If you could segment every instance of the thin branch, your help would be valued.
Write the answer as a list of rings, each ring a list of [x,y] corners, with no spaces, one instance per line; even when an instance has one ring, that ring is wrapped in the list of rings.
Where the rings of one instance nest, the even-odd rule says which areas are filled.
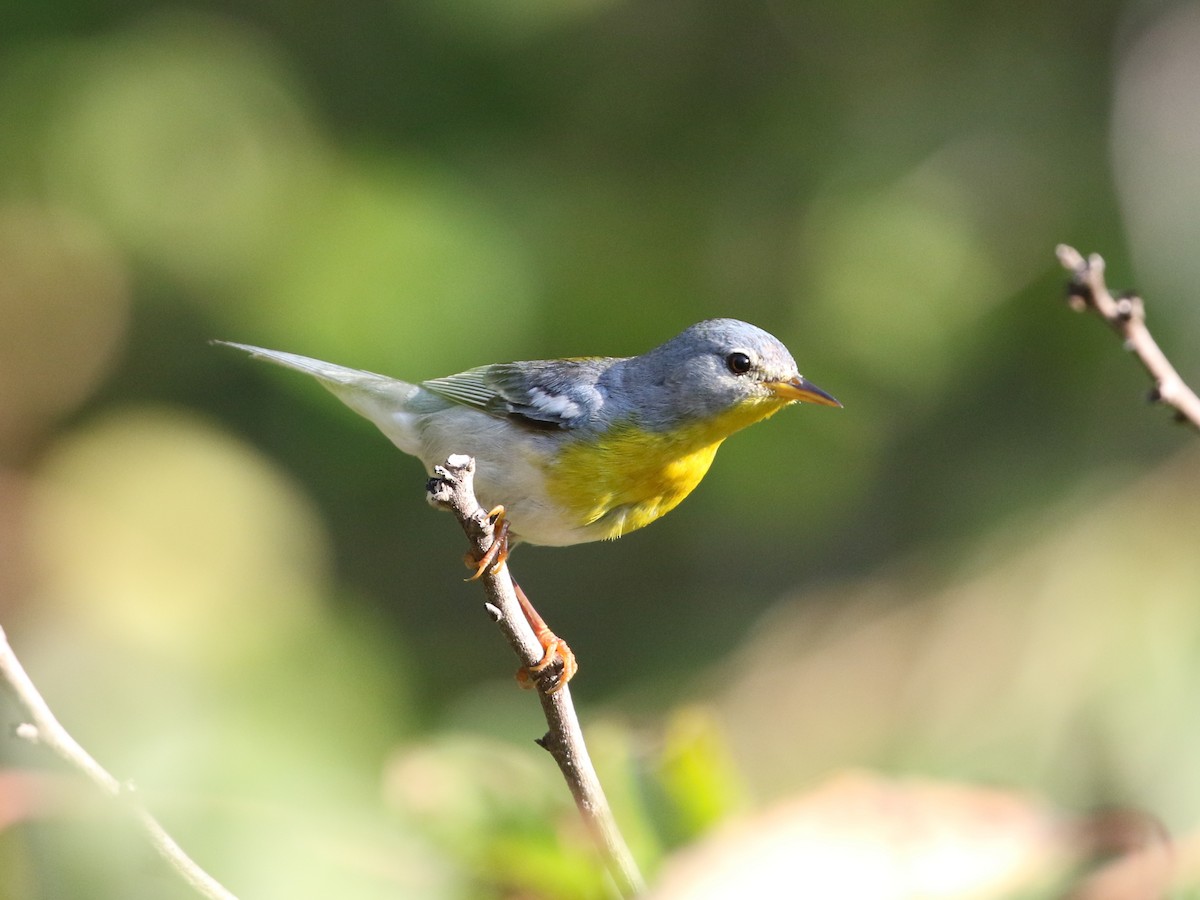
[[[1174,407],[1178,420],[1188,422],[1200,430],[1200,399],[1182,379],[1152,337],[1145,323],[1145,311],[1142,299],[1131,293],[1113,297],[1104,281],[1105,263],[1100,254],[1092,254],[1086,258],[1072,247],[1061,243],[1056,250],[1059,261],[1072,275],[1068,293],[1073,308],[1081,312],[1090,310],[1101,316],[1122,339],[1127,349],[1134,352],[1156,384],[1150,399]]]
[[[140,826],[153,847],[180,876],[200,894],[212,900],[236,900],[235,896],[204,871],[196,862],[192,860],[148,810],[136,800],[130,787],[124,786],[95,760],[67,731],[57,719],[15,654],[2,627],[0,627],[0,680],[7,684],[28,720],[15,728],[15,734],[26,741],[44,746],[73,768],[79,771],[105,795],[123,803]]]
[[[551,694],[546,679],[537,679],[536,686],[549,730],[538,743],[552,755],[559,767],[585,823],[623,897],[633,897],[645,891],[645,883],[619,830],[589,756],[567,684]],[[493,542],[493,525],[475,497],[473,489],[474,460],[467,456],[451,455],[443,466],[436,467],[427,488],[429,503],[453,512],[465,531],[477,557],[482,557]],[[482,576],[481,581],[487,595],[487,609],[525,667],[533,666],[541,660],[544,651],[521,609],[506,564],[502,564]]]

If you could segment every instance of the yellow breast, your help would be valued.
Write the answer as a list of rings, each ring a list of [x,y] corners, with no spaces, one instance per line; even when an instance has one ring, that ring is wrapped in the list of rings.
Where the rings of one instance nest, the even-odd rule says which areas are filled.
[[[678,505],[704,478],[722,441],[733,432],[773,414],[786,403],[768,400],[743,405],[717,418],[670,432],[648,432],[631,425],[617,426],[597,440],[572,443],[561,452],[548,471],[547,486],[554,499],[565,508],[580,527],[591,526],[600,530],[598,537],[613,539],[649,524]]]

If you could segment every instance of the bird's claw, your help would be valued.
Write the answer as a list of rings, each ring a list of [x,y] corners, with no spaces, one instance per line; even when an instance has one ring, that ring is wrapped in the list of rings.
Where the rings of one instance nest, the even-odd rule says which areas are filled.
[[[516,677],[519,685],[524,688],[540,687],[548,694],[556,694],[574,677],[578,669],[576,658],[567,643],[552,632],[536,609],[531,604],[520,585],[514,579],[513,586],[519,605],[544,652],[540,661],[517,672]]]
[[[468,568],[473,568],[474,572],[465,581],[476,581],[486,573],[497,574],[508,558],[509,552],[508,534],[509,530],[509,523],[505,515],[505,509],[501,504],[488,511],[487,517],[491,520],[495,530],[492,543],[482,557],[476,559],[473,554],[468,553],[463,560]]]
[[[554,694],[561,690],[574,676],[578,669],[576,658],[567,643],[548,630],[538,634],[538,638],[545,651],[541,661],[533,665],[519,669],[516,674],[517,683],[524,689],[531,689],[545,680],[550,682],[545,689],[546,694]],[[557,669],[553,668],[556,662],[560,665]]]
[[[551,631],[529,601],[518,583],[514,579],[513,588],[522,610],[544,651],[541,661],[521,669],[515,675],[522,688],[540,687],[548,694],[558,693],[574,676],[578,669],[576,658],[568,645]],[[486,514],[494,526],[493,541],[480,558],[469,552],[464,559],[466,566],[474,571],[467,581],[477,580],[486,573],[497,574],[509,556],[509,525],[503,506],[496,506]]]

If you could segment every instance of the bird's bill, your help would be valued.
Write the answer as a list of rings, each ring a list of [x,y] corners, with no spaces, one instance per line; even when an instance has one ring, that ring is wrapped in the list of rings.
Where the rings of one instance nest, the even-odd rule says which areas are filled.
[[[770,382],[766,385],[775,396],[783,400],[805,402],[834,407],[842,407],[841,403],[831,395],[800,376],[789,380]]]

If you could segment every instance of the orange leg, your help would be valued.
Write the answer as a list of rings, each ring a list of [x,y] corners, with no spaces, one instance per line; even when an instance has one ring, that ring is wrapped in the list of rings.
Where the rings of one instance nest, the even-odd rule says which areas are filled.
[[[518,583],[513,579],[512,584],[523,613],[544,650],[543,658],[536,664],[518,671],[517,679],[523,688],[531,688],[543,673],[557,661],[561,661],[561,668],[548,692],[556,693],[574,676],[578,668],[575,656],[567,644],[550,630],[540,615],[532,605]],[[495,574],[506,561],[510,550],[508,538],[510,526],[503,506],[496,506],[488,514],[495,526],[495,535],[491,545],[480,559],[468,553],[464,560],[467,568],[475,570],[467,581],[477,580],[487,572]]]
[[[464,561],[468,568],[474,568],[474,573],[466,581],[472,581],[479,579],[489,568],[492,574],[496,574],[501,566],[506,562],[509,554],[509,545],[508,541],[509,525],[503,506],[496,506],[488,514],[495,527],[494,539],[491,545],[481,558],[476,560],[471,553],[465,557]]]
[[[538,664],[517,671],[517,680],[523,688],[532,688],[544,671],[557,661],[561,661],[561,669],[547,693],[556,693],[566,685],[576,673],[578,668],[575,656],[565,641],[556,636],[548,627],[543,619],[530,602],[519,584],[514,579],[513,586],[519,603],[525,616],[544,650],[543,658]]]

